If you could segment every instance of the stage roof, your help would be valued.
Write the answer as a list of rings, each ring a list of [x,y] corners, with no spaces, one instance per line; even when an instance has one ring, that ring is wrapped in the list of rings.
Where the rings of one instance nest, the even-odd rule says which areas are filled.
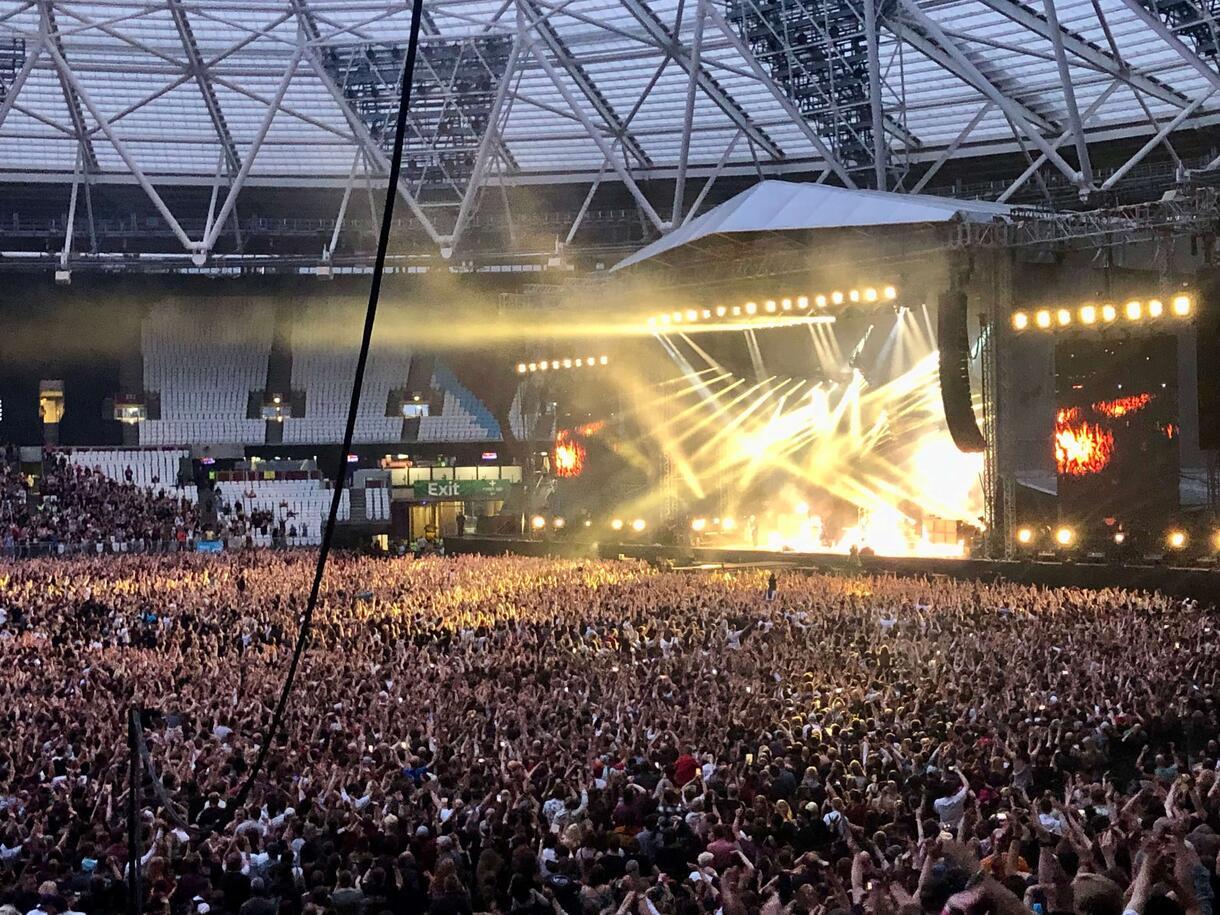
[[[632,266],[708,237],[724,234],[875,227],[940,223],[956,220],[987,221],[1006,218],[1012,209],[1004,204],[865,190],[852,190],[817,184],[767,180],[752,187],[621,261],[612,269],[616,270]]]

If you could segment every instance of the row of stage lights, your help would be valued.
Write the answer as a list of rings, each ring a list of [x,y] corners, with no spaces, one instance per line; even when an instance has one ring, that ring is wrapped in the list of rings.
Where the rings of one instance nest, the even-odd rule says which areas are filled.
[[[1033,312],[1017,311],[1012,314],[1011,323],[1014,330],[1023,331],[1032,328],[1043,330],[1066,327],[1076,324],[1089,326],[1114,324],[1120,316],[1128,322],[1159,319],[1169,314],[1177,318],[1187,318],[1193,313],[1194,303],[1190,296],[1182,294],[1173,296],[1168,307],[1159,299],[1151,299],[1147,301],[1133,300],[1127,302],[1120,308],[1113,304],[1085,304],[1074,311],[1068,308],[1050,309],[1039,309]]]
[[[549,360],[543,359],[536,362],[519,362],[516,367],[517,374],[523,374],[541,371],[603,366],[607,366],[609,362],[609,356],[603,355],[599,357],[590,357],[555,359]]]
[[[1181,528],[1174,527],[1166,531],[1163,538],[1163,544],[1167,549],[1177,552],[1185,550],[1191,543],[1190,535]],[[1069,526],[1060,526],[1053,531],[1054,547],[1066,551],[1078,546],[1078,535],[1076,530]],[[1026,548],[1031,548],[1039,545],[1040,538],[1036,529],[1023,525],[1016,532],[1016,539],[1019,545]],[[1120,529],[1109,536],[1115,546],[1122,547],[1127,544],[1128,534]],[[1214,551],[1220,553],[1220,529],[1211,534],[1211,546]]]
[[[628,529],[636,533],[641,533],[647,528],[646,520],[637,517],[629,522],[621,518],[614,518],[608,523],[611,530],[618,532]],[[548,527],[548,520],[546,516],[540,515],[533,515],[530,524],[533,531],[541,532]],[[554,516],[549,521],[549,526],[555,530],[563,530],[566,526],[566,520],[560,516]],[[593,522],[585,519],[583,526],[587,528],[593,527]]]
[[[726,306],[722,305],[710,308],[678,310],[649,317],[646,321],[650,327],[663,326],[729,318],[753,317],[760,314],[769,315],[790,314],[794,312],[808,312],[811,306],[819,309],[851,303],[873,303],[896,300],[898,292],[894,286],[888,285],[883,287],[866,287],[845,292],[837,290],[827,294],[819,294],[811,298],[803,295],[795,298],[769,299],[761,303],[751,301],[742,305]]]

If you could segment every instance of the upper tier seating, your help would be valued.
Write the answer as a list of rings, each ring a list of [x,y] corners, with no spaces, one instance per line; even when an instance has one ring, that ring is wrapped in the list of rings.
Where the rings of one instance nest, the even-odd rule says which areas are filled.
[[[294,324],[292,388],[306,393],[305,417],[284,420],[284,443],[311,443],[341,442],[349,407],[362,327],[359,313],[355,309],[329,304],[325,307],[308,307]],[[410,352],[383,340],[374,339],[367,364],[357,416],[354,441],[367,443],[396,442],[402,439],[403,420],[402,416],[385,416],[390,392],[405,387],[410,363]]]
[[[250,391],[264,388],[272,333],[271,310],[248,301],[210,300],[206,311],[169,304],[156,307],[147,318],[142,329],[145,391],[160,393],[160,419],[140,423],[140,441],[147,445],[214,443],[264,443],[266,425],[261,419],[246,419]]]

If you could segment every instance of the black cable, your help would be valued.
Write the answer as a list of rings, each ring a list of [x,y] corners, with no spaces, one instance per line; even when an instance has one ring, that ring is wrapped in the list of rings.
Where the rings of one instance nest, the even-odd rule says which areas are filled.
[[[276,734],[279,730],[301,658],[308,643],[312,620],[331,547],[346,475],[346,458],[351,448],[364,376],[368,359],[397,196],[422,14],[422,0],[413,0],[410,33],[404,65],[394,144],[385,203],[359,355],[356,366],[343,443],[339,456],[339,472],[319,553],[308,601],[301,619],[297,641],[277,705],[255,762],[232,804],[231,817],[245,804],[255,781],[263,768]]]

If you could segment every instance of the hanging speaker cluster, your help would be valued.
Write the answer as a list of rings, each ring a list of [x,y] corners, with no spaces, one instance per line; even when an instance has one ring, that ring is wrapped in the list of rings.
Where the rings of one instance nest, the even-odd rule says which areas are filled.
[[[980,430],[973,410],[969,366],[969,343],[967,321],[967,298],[964,291],[951,288],[940,295],[938,307],[939,378],[944,412],[950,434],[958,450],[967,453],[977,453],[985,450],[986,442]]]

